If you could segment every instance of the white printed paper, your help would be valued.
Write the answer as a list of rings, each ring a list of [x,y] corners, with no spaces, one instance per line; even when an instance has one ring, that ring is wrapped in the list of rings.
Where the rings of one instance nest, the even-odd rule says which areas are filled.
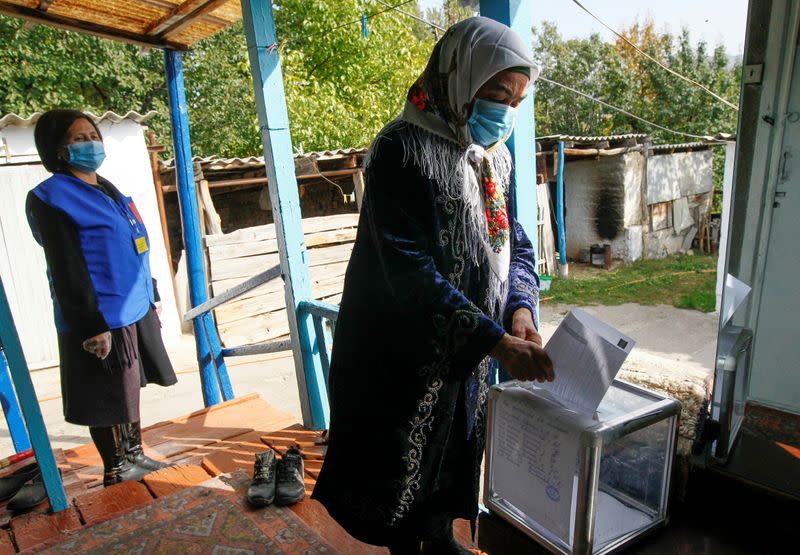
[[[575,475],[580,430],[588,424],[554,403],[537,396],[532,396],[524,389],[516,387],[507,389],[498,399],[494,407],[492,426],[492,492],[566,541],[568,538],[573,495],[573,480]]]
[[[537,386],[550,392],[567,408],[586,415],[593,415],[612,383],[627,356],[635,345],[635,341],[607,324],[593,317],[581,309],[573,309],[563,320],[545,347],[546,351],[553,363],[555,376],[555,380]]]
[[[721,328],[725,326],[739,307],[749,295],[751,288],[746,284],[730,274],[727,274],[724,287],[723,300],[723,304],[721,312],[722,322]]]

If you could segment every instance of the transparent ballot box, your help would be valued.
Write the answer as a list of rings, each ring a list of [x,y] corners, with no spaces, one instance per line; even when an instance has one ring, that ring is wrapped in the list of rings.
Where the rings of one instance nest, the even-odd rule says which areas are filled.
[[[666,524],[668,496],[680,408],[679,402],[615,379],[593,417],[584,416],[563,407],[546,391],[528,382],[506,382],[490,389],[484,501],[489,510],[507,521],[553,553],[574,554],[603,554],[621,548],[646,532]]]

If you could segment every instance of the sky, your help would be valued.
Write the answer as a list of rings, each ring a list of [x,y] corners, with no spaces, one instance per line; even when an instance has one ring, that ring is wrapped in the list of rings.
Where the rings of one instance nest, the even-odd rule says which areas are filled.
[[[631,24],[638,18],[652,17],[659,31],[667,30],[677,35],[684,26],[689,28],[693,44],[702,39],[714,47],[720,43],[724,44],[727,55],[739,55],[743,52],[748,0],[580,0],[586,7],[613,28],[618,30]],[[555,22],[564,38],[582,38],[596,32],[609,41],[614,39],[612,34],[570,0],[533,0],[533,25],[540,25],[542,21]],[[422,9],[441,4],[441,0],[419,0]]]

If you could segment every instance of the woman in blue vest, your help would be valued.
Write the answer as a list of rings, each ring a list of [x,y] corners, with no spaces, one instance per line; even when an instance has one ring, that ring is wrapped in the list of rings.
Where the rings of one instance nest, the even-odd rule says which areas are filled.
[[[34,133],[37,149],[43,164],[53,175],[28,193],[26,208],[29,224],[37,241],[44,249],[58,335],[64,416],[67,422],[87,426],[104,463],[104,485],[141,478],[149,472],[168,466],[144,455],[141,443],[139,410],[140,388],[151,382],[168,387],[177,381],[162,341],[157,310],[158,296],[149,265],[149,237],[134,202],[96,172],[105,157],[102,136],[91,118],[79,111],[58,109],[45,112],[38,121]]]

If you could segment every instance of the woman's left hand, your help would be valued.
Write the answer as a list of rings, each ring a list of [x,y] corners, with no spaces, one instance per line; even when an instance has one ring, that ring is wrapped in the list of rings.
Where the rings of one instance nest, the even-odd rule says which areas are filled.
[[[511,334],[518,338],[533,342],[542,347],[543,342],[541,337],[534,326],[532,314],[528,308],[520,308],[515,311],[512,317]]]
[[[163,306],[161,301],[156,301],[154,304],[157,315],[160,318],[162,311]]]

